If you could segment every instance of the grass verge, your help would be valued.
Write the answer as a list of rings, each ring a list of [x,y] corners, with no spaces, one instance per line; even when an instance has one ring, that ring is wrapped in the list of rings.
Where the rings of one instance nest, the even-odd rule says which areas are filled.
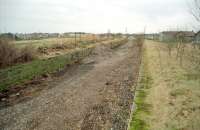
[[[139,82],[136,89],[135,100],[134,98],[135,105],[136,107],[134,113],[133,111],[132,122],[131,120],[129,130],[148,130],[148,122],[147,124],[146,119],[150,113],[151,105],[146,102],[146,98],[148,93],[148,91],[151,86],[152,79],[149,72],[148,67],[148,62],[146,57],[146,53],[144,52],[142,64],[140,69],[140,73]]]

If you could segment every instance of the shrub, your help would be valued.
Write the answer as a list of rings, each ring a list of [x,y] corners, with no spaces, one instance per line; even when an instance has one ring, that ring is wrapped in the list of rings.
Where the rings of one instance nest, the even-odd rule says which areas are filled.
[[[11,44],[10,44],[9,40],[5,39],[0,39],[0,68],[8,66],[12,64],[13,64],[13,63],[18,55],[17,49]]]
[[[16,62],[17,63],[22,63],[31,61],[35,59],[36,59],[36,53],[35,48],[34,48],[31,46],[27,46],[21,49],[19,54],[18,55],[20,56],[18,56],[16,60],[15,58]]]
[[[50,46],[42,46],[37,49],[38,52],[44,54],[48,54],[48,52],[55,51],[63,50],[68,49],[75,49],[76,48],[75,44],[71,43],[72,44],[63,43],[65,44],[61,44],[57,43],[59,44],[54,44]]]
[[[63,50],[67,48],[67,46],[63,44],[53,44],[50,48],[57,50]]]
[[[136,41],[138,47],[139,45],[139,47],[143,45],[144,41],[144,35],[142,34],[137,36],[136,37]]]
[[[0,68],[4,68],[18,63],[24,63],[30,61],[31,61],[36,58],[36,54],[33,48],[31,47],[25,47],[21,49],[16,48],[13,44],[11,44],[9,40],[5,39],[0,39]]]

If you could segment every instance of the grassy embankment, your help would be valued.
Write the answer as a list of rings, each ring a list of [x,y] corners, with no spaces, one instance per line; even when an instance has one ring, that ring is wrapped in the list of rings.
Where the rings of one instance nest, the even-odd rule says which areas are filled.
[[[176,49],[172,49],[172,54],[170,57],[166,44],[150,41],[146,41],[143,62],[140,73],[141,78],[136,92],[135,102],[137,106],[134,112],[132,121],[130,125],[130,130],[199,130],[200,126],[200,72],[195,64],[191,64],[194,59],[189,56],[193,52],[191,46],[186,46],[184,49],[184,53],[181,62],[177,59]],[[200,57],[199,53],[194,53],[194,57]]]
[[[19,64],[5,69],[0,70],[0,91],[1,91],[5,90],[14,85],[17,85],[34,78],[47,73],[53,73],[63,69],[67,64],[72,64],[77,61],[78,61],[87,56],[91,54],[92,50],[95,48],[95,44],[91,45],[90,45],[84,48],[79,48],[75,49],[64,55],[59,56],[47,59],[38,59],[28,63],[23,64]],[[127,41],[123,39],[117,39],[106,42],[103,42],[107,44],[111,46],[109,47],[114,47],[120,45],[118,44],[122,44]]]

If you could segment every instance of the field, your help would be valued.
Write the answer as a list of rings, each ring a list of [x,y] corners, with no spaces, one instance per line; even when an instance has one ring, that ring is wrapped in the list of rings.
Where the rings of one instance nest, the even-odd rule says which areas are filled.
[[[96,41],[109,40],[106,38],[101,38],[98,36],[83,35],[80,37],[81,36],[77,36],[77,38],[73,37],[63,38],[65,37],[57,38],[50,38],[38,40],[26,40],[18,41],[14,41],[14,45],[15,44],[20,47],[23,47],[29,45],[33,46],[37,48],[38,47],[46,47],[51,46],[55,44],[75,44],[75,42],[80,43],[94,42]]]
[[[200,57],[199,48],[191,44],[165,43],[148,40],[144,40],[143,35],[139,35],[134,38],[130,37],[93,40],[94,39],[86,39],[81,41],[73,42],[74,39],[46,39],[34,41],[30,44],[38,50],[39,58],[29,62],[16,64],[0,70],[0,126],[4,129],[20,130],[35,129],[39,130],[50,129],[89,130],[150,130],[199,130],[200,126],[200,65],[199,59]],[[26,40],[13,43],[20,48],[28,44]]]

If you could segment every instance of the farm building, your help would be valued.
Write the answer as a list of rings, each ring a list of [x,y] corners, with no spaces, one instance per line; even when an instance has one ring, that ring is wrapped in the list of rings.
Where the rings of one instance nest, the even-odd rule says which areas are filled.
[[[159,38],[159,34],[145,34],[145,39],[152,40],[158,40]]]
[[[174,42],[181,38],[183,41],[184,42],[189,42],[193,41],[195,34],[193,31],[164,31],[166,32],[161,32],[159,38],[160,41],[165,42]]]
[[[48,33],[48,37],[51,38],[55,38],[59,37],[59,33]]]
[[[166,32],[161,32],[159,38],[160,41],[164,42],[175,41],[176,39],[176,34],[179,32],[173,31],[164,31]]]
[[[194,39],[195,44],[196,43],[200,43],[200,31],[196,33]]]
[[[49,37],[48,33],[26,33],[28,34],[24,33],[26,34],[21,33],[17,33],[16,36],[21,39],[26,40],[35,40],[47,38]]]
[[[185,32],[181,32],[177,33],[182,35],[181,36],[185,37],[183,38],[185,43],[186,42],[192,42],[194,39],[195,33],[192,31],[183,31]]]

